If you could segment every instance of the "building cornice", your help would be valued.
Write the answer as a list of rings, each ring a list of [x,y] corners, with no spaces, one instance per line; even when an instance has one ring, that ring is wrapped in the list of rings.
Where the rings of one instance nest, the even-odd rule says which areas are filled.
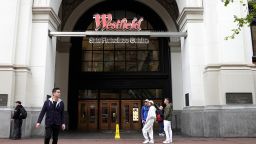
[[[58,16],[51,7],[33,7],[32,12],[33,10],[33,22],[44,23],[48,23],[56,30],[57,30],[59,25],[61,24],[61,20],[60,19]]]
[[[184,29],[187,23],[198,23],[203,22],[203,15],[204,9],[201,7],[184,7],[182,11],[177,20],[177,24],[179,25],[179,29],[180,31],[184,31]]]
[[[211,65],[207,65],[205,68],[205,72],[212,71],[228,70],[256,70],[256,65],[252,64],[209,64]]]

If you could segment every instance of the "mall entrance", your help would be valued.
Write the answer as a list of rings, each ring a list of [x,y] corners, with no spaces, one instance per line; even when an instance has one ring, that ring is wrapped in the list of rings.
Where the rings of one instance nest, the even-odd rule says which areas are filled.
[[[84,131],[108,130],[112,130],[114,131],[116,127],[116,123],[120,124],[120,129],[123,130],[140,130],[142,125],[141,124],[141,108],[143,104],[143,100],[124,100],[118,99],[120,100],[80,100],[78,104],[78,129]],[[159,99],[154,101],[156,105],[157,106],[163,105],[162,104],[163,100]],[[123,93],[110,93],[108,92],[103,94],[107,94],[111,97],[116,96],[121,94]],[[115,90],[115,92],[122,92],[122,90]]]
[[[141,130],[142,126],[140,113],[143,100],[148,99],[153,100],[159,107],[165,97],[172,98],[171,71],[171,59],[169,43],[169,38],[162,38],[144,36],[143,39],[148,39],[148,43],[93,43],[89,37],[71,37],[72,46],[70,50],[69,83],[68,109],[69,113],[69,128],[73,130],[90,131],[96,131],[115,130],[116,123],[120,123],[120,129],[125,131],[136,130]],[[112,14],[113,21],[117,21],[124,18],[131,22],[135,17],[139,19],[143,17],[141,24],[141,31],[166,31],[166,28],[161,19],[154,11],[141,3],[134,1],[128,1],[125,5],[119,1],[104,1],[91,8],[80,17],[73,31],[95,31],[95,21],[92,16],[95,14]],[[113,36],[121,38],[129,38],[133,36]],[[92,38],[102,38],[102,36],[96,36]],[[109,36],[108,38],[114,38]]]

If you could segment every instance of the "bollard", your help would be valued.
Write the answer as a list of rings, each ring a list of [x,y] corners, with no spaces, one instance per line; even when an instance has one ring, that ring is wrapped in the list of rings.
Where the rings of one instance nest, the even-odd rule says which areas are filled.
[[[120,138],[119,124],[117,122],[116,124],[116,129],[115,136],[115,140],[119,140]]]

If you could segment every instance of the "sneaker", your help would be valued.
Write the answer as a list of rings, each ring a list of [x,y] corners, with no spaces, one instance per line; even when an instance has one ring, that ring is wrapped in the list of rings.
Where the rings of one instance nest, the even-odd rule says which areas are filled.
[[[154,141],[152,140],[149,141],[150,144],[154,144]]]
[[[170,141],[166,140],[162,142],[165,144],[167,144],[172,143]]]
[[[149,140],[146,140],[142,143],[144,144],[149,143]]]

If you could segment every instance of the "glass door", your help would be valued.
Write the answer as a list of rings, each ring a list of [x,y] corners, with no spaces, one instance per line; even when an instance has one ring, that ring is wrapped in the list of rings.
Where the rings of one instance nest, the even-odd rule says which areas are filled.
[[[127,130],[140,130],[141,128],[141,117],[140,119],[141,100],[122,100],[121,103],[121,111],[122,109],[121,116],[121,121],[122,129]]]
[[[115,130],[115,127],[117,121],[118,123],[119,115],[119,101],[117,100],[101,100],[100,103],[100,129],[103,130]]]
[[[81,130],[87,130],[85,131],[92,130],[97,130],[98,113],[97,107],[98,108],[96,99],[91,101],[79,101],[79,106],[78,111],[79,109],[78,125],[78,129]]]

